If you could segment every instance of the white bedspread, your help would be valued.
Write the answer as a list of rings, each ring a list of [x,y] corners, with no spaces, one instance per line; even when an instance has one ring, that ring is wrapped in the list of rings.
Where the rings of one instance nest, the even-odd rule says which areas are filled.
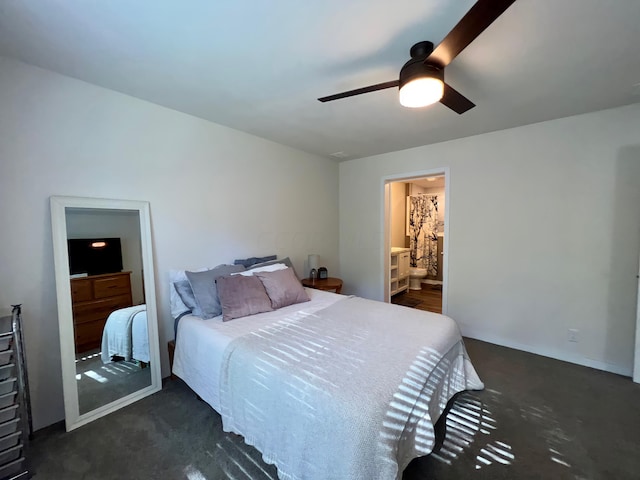
[[[311,301],[293,305],[276,310],[227,322],[222,322],[222,316],[204,320],[196,316],[188,315],[179,320],[172,372],[183,380],[206,402],[219,412],[220,408],[219,393],[219,376],[224,352],[229,343],[234,339],[270,324],[286,319],[292,319],[312,314],[346,297],[345,296],[313,289],[306,289]]]
[[[403,470],[413,458],[431,453],[435,440],[433,426],[453,395],[467,389],[484,388],[467,356],[457,325],[449,317],[354,297],[348,297],[313,315],[285,319],[233,340],[226,349],[222,363],[220,383],[220,410],[225,430],[239,433],[262,453],[265,461],[277,465],[280,479],[336,479],[391,480],[401,478]]]
[[[277,465],[281,479],[400,479],[403,470],[412,458],[429,453],[433,446],[433,426],[449,399],[459,390],[484,388],[467,357],[458,328],[452,320],[445,316],[316,290],[306,289],[312,301],[223,323],[219,318],[205,320],[192,316],[185,317],[179,322],[173,369],[202,399],[223,415],[225,429],[239,433],[262,452],[266,461]],[[224,389],[224,403],[219,395]]]
[[[117,310],[111,313],[108,318],[103,331],[101,351],[101,358],[104,363],[110,363],[113,355],[121,356],[128,361],[133,359],[149,363],[149,343],[147,329],[147,324],[146,305],[142,304]]]

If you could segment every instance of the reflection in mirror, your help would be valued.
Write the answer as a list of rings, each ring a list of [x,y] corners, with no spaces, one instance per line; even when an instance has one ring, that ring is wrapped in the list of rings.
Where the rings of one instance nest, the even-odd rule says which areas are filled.
[[[65,197],[51,197],[61,342],[61,350],[67,431],[160,389],[160,374],[148,207],[148,203]]]
[[[146,368],[149,362],[147,323],[142,278],[142,263],[140,243],[139,215],[138,211],[66,208],[67,241],[69,260],[76,362],[76,374],[80,415],[86,413],[143,388],[151,384],[150,369]]]

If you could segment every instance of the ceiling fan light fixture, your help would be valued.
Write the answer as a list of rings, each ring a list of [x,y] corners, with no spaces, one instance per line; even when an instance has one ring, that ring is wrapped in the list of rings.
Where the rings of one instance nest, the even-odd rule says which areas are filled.
[[[399,86],[399,100],[401,105],[411,108],[417,108],[426,106],[437,102],[443,97],[444,91],[444,71],[436,66],[424,62],[424,54],[420,55],[416,55],[408,62],[403,67],[400,73]]]
[[[410,108],[417,108],[427,106],[437,102],[442,98],[444,91],[444,85],[441,79],[430,77],[420,77],[412,80],[402,86],[399,92],[399,100],[401,105]]]

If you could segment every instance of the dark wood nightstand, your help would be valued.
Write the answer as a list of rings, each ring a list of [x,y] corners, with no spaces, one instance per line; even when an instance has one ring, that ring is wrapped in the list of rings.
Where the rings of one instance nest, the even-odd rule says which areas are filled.
[[[335,291],[335,293],[340,294],[343,286],[343,281],[339,278],[329,277],[325,279],[316,279],[306,278],[301,280],[302,285],[306,287],[317,289],[325,291]]]

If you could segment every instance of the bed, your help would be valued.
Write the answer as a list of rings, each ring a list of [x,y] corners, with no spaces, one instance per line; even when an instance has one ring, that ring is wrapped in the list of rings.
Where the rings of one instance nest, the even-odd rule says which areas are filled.
[[[390,304],[306,288],[310,301],[224,322],[220,316],[206,320],[194,315],[184,315],[178,322],[173,372],[222,416],[223,429],[241,435],[261,452],[265,461],[276,466],[280,479],[346,479],[387,480],[400,479],[405,468],[413,458],[429,454],[435,444],[434,425],[452,397],[463,390],[484,388],[468,357],[457,325],[449,317]]]
[[[104,364],[112,362],[114,357],[120,357],[127,361],[138,361],[145,365],[150,362],[149,349],[149,342],[147,328],[147,320],[146,305],[142,304],[116,310],[109,315],[105,324],[103,331],[101,349],[101,359]]]

